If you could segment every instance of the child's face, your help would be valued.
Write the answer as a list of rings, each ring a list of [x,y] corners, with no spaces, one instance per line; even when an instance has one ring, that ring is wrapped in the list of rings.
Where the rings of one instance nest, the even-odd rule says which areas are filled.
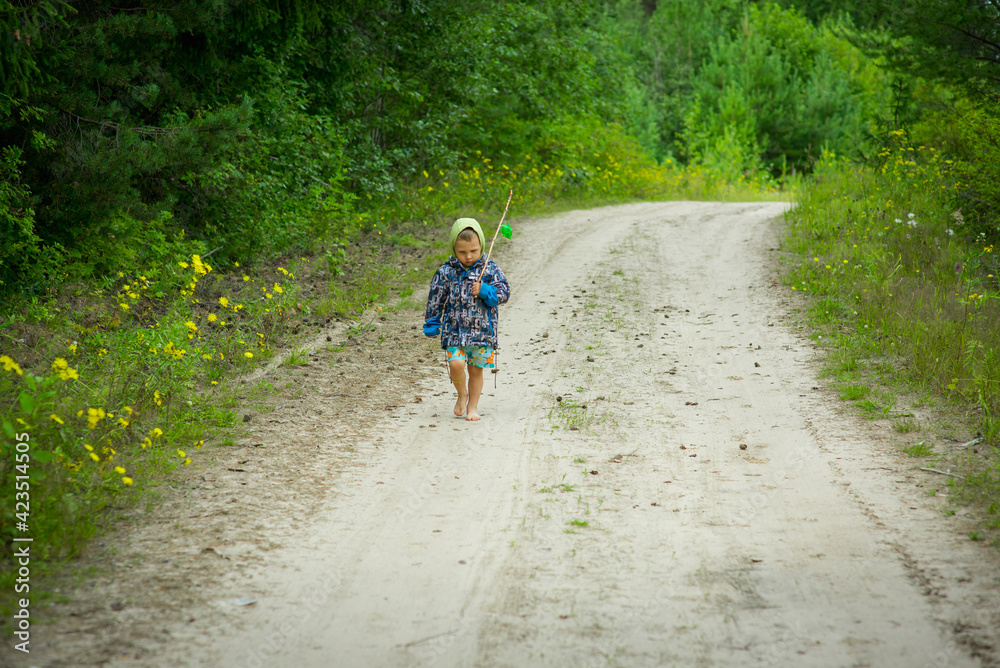
[[[469,267],[480,258],[482,249],[478,238],[474,238],[473,240],[467,241],[459,239],[455,242],[454,251],[456,257],[464,267]]]

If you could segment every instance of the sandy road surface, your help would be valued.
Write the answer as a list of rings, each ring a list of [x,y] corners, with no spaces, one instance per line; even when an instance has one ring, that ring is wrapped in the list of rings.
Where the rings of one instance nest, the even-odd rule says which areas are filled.
[[[514,238],[497,252],[515,295],[501,311],[501,367],[495,390],[489,377],[478,425],[451,417],[451,388],[434,347],[402,320],[376,323],[386,334],[394,327],[396,350],[330,353],[349,373],[314,372],[294,381],[318,392],[274,399],[277,416],[249,434],[246,444],[272,450],[271,459],[220,463],[241,473],[203,477],[205,491],[185,498],[184,510],[162,522],[181,529],[137,532],[119,552],[114,572],[90,588],[92,605],[39,632],[38,665],[249,666],[859,666],[1000,666],[1000,583],[995,551],[970,542],[961,515],[945,518],[940,509],[945,486],[899,454],[900,434],[851,416],[817,380],[817,352],[790,324],[772,266],[781,204],[650,203],[572,213],[517,225]],[[159,571],[147,563],[158,540],[171,555]],[[365,403],[352,403],[349,387],[369,386]],[[296,475],[275,473],[292,463]],[[336,403],[345,413],[323,412]]]

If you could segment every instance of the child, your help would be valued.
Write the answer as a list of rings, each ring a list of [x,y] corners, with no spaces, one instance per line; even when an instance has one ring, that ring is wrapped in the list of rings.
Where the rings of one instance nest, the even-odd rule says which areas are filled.
[[[509,285],[502,271],[491,259],[487,264],[480,283],[480,276],[484,265],[485,237],[478,222],[471,218],[459,218],[452,226],[450,238],[453,254],[437,271],[431,281],[423,331],[429,337],[441,335],[441,348],[446,351],[452,381],[459,395],[453,411],[456,416],[466,415],[468,421],[479,421],[478,405],[483,385],[483,368],[495,368],[494,352],[498,347],[497,326],[499,305],[507,302],[510,295]],[[467,388],[465,374],[467,365],[469,374]]]

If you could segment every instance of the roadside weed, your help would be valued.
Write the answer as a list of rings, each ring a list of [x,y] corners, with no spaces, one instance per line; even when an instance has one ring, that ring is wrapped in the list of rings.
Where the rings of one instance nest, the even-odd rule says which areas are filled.
[[[842,385],[840,388],[840,398],[849,401],[857,401],[865,398],[869,391],[868,387],[861,385]]]
[[[310,361],[308,354],[309,353],[302,349],[294,349],[288,353],[282,364],[288,366],[301,366],[308,365]]]
[[[909,446],[904,446],[901,450],[910,457],[927,457],[935,454],[932,447],[928,445],[923,441],[917,443]]]

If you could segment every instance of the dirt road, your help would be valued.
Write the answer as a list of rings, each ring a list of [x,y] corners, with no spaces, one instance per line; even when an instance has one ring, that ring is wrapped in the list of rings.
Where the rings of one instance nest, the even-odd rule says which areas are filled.
[[[478,424],[452,417],[452,390],[435,343],[420,336],[416,311],[376,321],[368,342],[316,353],[317,363],[272,399],[273,413],[255,412],[249,436],[161,514],[157,525],[120,538],[112,568],[87,590],[92,607],[66,607],[64,620],[40,631],[37,665],[370,666],[805,666],[946,667],[1000,665],[1000,571],[995,550],[972,542],[962,515],[944,516],[945,478],[924,472],[898,449],[907,437],[853,416],[817,378],[819,352],[797,329],[773,270],[783,204],[650,203],[579,212],[515,224],[515,235],[495,255],[512,284],[513,298],[501,311],[500,373],[487,381]]]

